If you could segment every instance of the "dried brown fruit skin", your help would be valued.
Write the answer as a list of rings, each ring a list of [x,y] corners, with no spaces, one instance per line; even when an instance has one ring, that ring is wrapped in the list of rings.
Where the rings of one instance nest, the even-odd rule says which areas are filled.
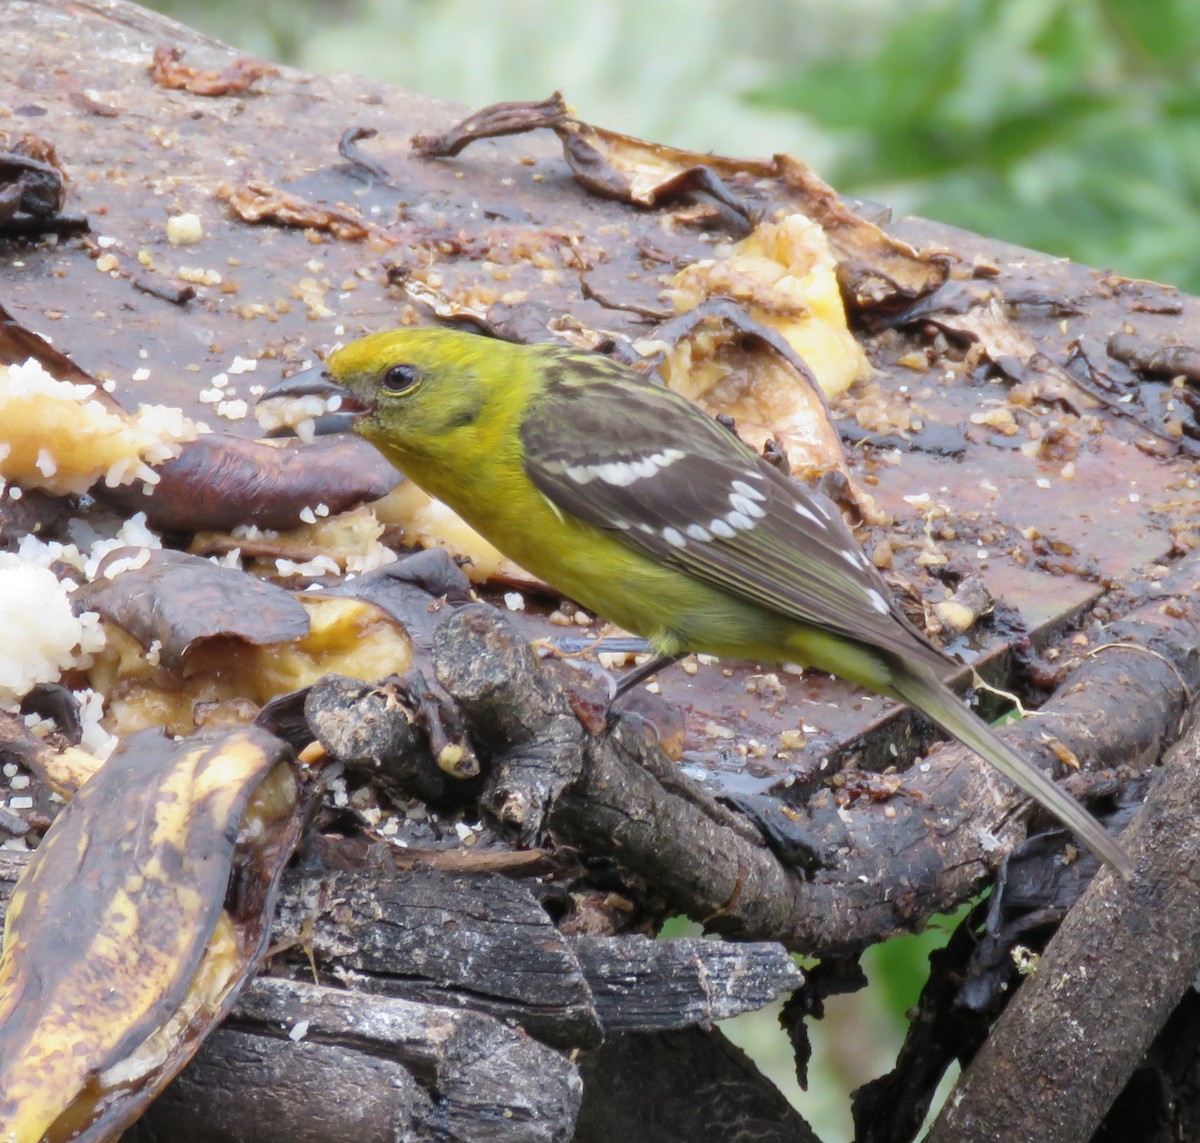
[[[595,194],[644,207],[664,206],[692,192],[703,192],[753,225],[778,210],[801,211],[823,228],[839,261],[839,274],[848,303],[862,309],[893,308],[929,294],[943,284],[949,276],[950,259],[942,253],[919,252],[854,212],[806,163],[783,153],[770,160],[749,160],[699,153],[649,142],[584,123],[573,116],[558,91],[542,102],[495,104],[470,116],[440,135],[420,134],[412,139],[413,152],[424,158],[452,157],[477,140],[547,128],[559,135],[566,160],[580,183]]]
[[[58,170],[48,163],[34,159],[14,149],[0,151],[0,176],[7,181],[0,191],[0,220],[6,221],[19,213],[35,216],[46,216],[59,210],[65,200],[65,181]]]
[[[228,531],[239,525],[252,524],[264,529],[285,530],[299,525],[301,511],[324,503],[334,515],[387,494],[402,481],[400,475],[369,446],[354,438],[325,438],[310,445],[294,440],[271,443],[217,433],[207,434],[184,446],[179,456],[154,469],[161,478],[148,497],[140,484],[96,492],[109,505],[127,512],[145,512],[150,526],[168,532]]]
[[[189,734],[202,726],[244,723],[253,718],[258,705],[310,685],[329,671],[369,680],[409,669],[414,645],[402,622],[371,601],[325,592],[295,594],[244,571],[179,551],[124,548],[108,555],[95,580],[76,591],[73,606],[102,615],[106,640],[86,669],[88,684],[107,696],[106,726],[119,736],[159,725],[175,735]],[[134,561],[125,571],[113,565]],[[108,580],[106,567],[118,573]]]
[[[62,522],[75,509],[77,502],[74,497],[58,496],[36,489],[23,491],[21,498],[14,501],[9,496],[0,497],[0,550],[15,548],[24,535],[48,532]]]
[[[848,478],[848,463],[824,393],[806,362],[791,348],[783,334],[754,318],[735,302],[715,296],[655,328],[655,338],[671,346],[666,355],[668,386],[685,391],[690,371],[672,385],[671,371],[672,357],[683,343],[690,343],[687,356],[698,363],[707,356],[728,358],[734,365],[727,376],[701,393],[686,393],[711,415],[730,414],[743,441],[760,450],[773,438],[763,436],[773,423],[784,438],[779,441],[790,472],[806,478],[836,470]]]
[[[415,654],[426,662],[435,629],[449,610],[470,602],[473,598],[468,578],[444,549],[430,548],[337,584],[326,591],[328,596],[343,596],[360,599],[378,606],[404,628],[414,645]]]
[[[345,240],[360,240],[372,234],[375,230],[350,208],[321,207],[279,189],[262,180],[251,180],[240,186],[224,181],[217,187],[217,196],[227,203],[237,216],[248,223],[271,222],[281,226],[328,232],[337,238]]]
[[[403,479],[373,448],[354,438],[326,438],[309,444],[296,440],[269,442],[252,440],[223,433],[209,433],[182,445],[180,455],[154,468],[161,480],[149,492],[141,482],[112,488],[99,484],[94,493],[110,507],[128,513],[145,512],[149,526],[167,532],[226,531],[246,523],[273,530],[286,530],[299,524],[302,510],[324,503],[333,516],[392,491]],[[33,357],[55,379],[93,387],[92,398],[117,415],[126,412],[96,378],[39,335],[26,328],[0,305],[0,364],[20,364]],[[6,518],[29,516],[9,499],[0,504],[0,532]]]
[[[203,639],[231,638],[255,645],[276,644],[300,638],[309,632],[310,622],[303,606],[287,591],[233,568],[220,567],[205,559],[177,551],[163,550],[148,552],[145,565],[125,571],[111,580],[105,578],[103,564],[96,580],[80,588],[72,601],[79,611],[93,610],[125,629],[147,648],[157,641],[161,665],[172,672],[182,669],[186,652]],[[141,549],[121,548],[110,555],[105,563],[137,556]]]
[[[185,90],[192,94],[206,96],[217,96],[246,93],[258,79],[279,75],[279,69],[270,64],[248,57],[240,57],[220,72],[195,68],[180,62],[185,54],[183,49],[160,43],[155,50],[150,70],[155,82],[164,88]]]
[[[67,734],[44,738],[34,735],[25,724],[21,716],[0,710],[0,760],[19,763],[24,766],[52,791],[61,797],[69,797],[100,768],[100,761],[85,750],[74,745],[62,745],[71,739]]]

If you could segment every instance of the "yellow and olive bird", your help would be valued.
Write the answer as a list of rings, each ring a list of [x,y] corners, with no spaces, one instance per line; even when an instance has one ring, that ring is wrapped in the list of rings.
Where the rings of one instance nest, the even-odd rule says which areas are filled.
[[[692,651],[771,663],[792,662],[819,669],[910,705],[978,753],[1079,836],[1098,857],[1125,874],[1132,867],[1126,852],[1093,816],[1005,743],[943,681],[955,668],[903,616],[831,501],[795,484],[687,399],[605,357],[564,347],[514,344],[445,329],[405,329],[365,337],[333,352],[324,365],[286,379],[262,398],[318,394],[337,399],[340,415],[423,490],[448,505],[506,556],[586,608],[644,638],[664,657]]]

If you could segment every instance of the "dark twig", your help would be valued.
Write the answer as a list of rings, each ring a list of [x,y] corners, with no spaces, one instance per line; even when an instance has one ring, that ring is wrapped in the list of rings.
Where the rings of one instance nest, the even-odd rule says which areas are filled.
[[[1036,1139],[1041,1143],[1081,1143],[1089,1139],[1200,968],[1200,723],[1198,719],[1170,762],[1170,778],[1158,784],[1124,838],[1139,862],[1136,877],[1125,883],[1107,871],[1097,878],[1053,938],[1037,969],[998,1022],[927,1138],[929,1143],[971,1143],[997,1139]]]

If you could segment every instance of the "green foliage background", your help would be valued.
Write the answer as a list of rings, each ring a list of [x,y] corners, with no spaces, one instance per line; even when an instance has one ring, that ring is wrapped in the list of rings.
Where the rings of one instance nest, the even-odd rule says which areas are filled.
[[[664,0],[594,0],[578,5],[541,0],[241,0],[149,0],[149,5],[257,55],[317,71],[352,71],[473,107],[500,100],[539,98],[560,87],[585,119],[676,145],[750,155],[788,150],[808,160],[839,190],[1127,275],[1151,277],[1200,293],[1200,5],[1191,0]],[[850,1137],[847,1091],[890,1067],[927,969],[927,952],[947,938],[948,923],[868,951],[869,991],[832,1000],[815,1035],[816,1053],[808,1093],[798,1092],[787,1044],[769,1012],[731,1021],[728,1031],[793,1099],[826,1141]]]
[[[843,144],[826,174],[840,190],[870,191],[887,202],[890,188],[918,213],[1126,274],[1153,277],[1200,292],[1200,5],[1187,0],[954,0],[910,10],[870,52],[837,51],[798,71],[759,86],[753,99],[804,113],[839,136]]]

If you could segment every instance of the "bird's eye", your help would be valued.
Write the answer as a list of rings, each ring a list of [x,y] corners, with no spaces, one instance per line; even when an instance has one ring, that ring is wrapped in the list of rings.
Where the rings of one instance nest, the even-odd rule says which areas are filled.
[[[393,394],[400,394],[413,387],[420,378],[420,373],[417,367],[411,364],[396,364],[386,370],[381,379],[381,386],[387,392]]]

